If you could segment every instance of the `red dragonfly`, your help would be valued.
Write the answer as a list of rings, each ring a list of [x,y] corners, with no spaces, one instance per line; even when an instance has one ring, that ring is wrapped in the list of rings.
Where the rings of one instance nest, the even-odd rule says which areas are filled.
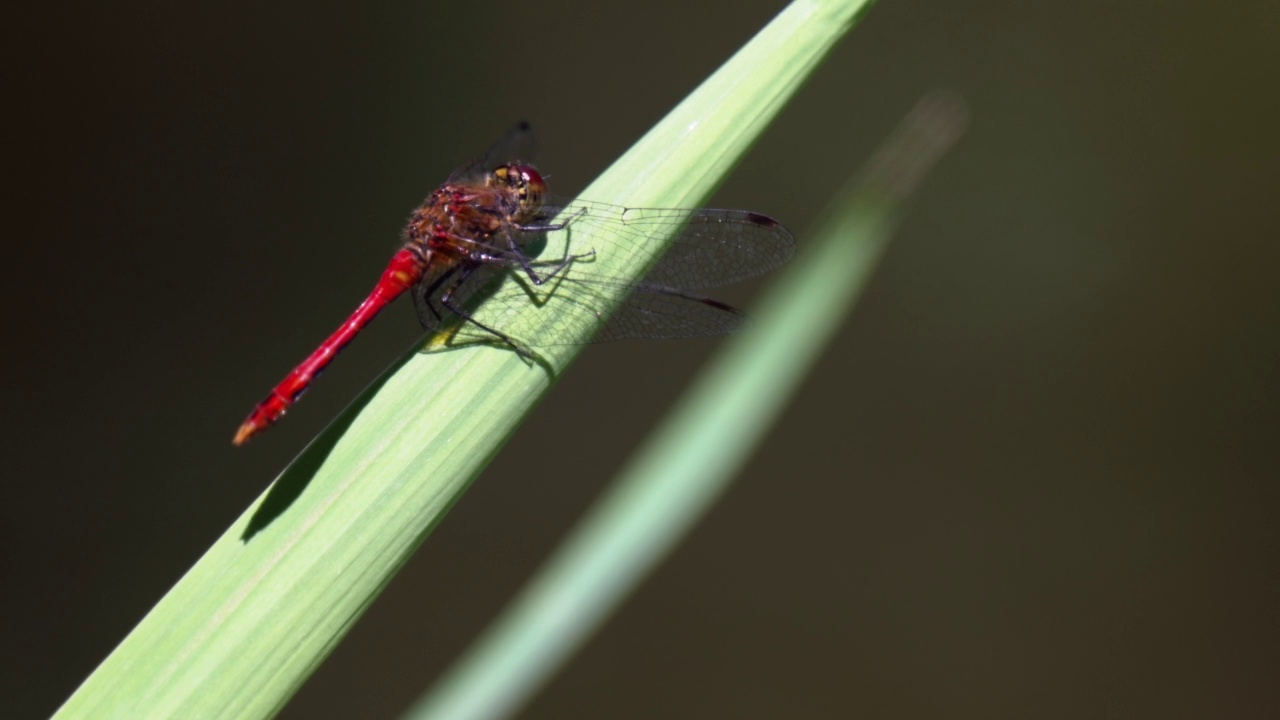
[[[406,291],[411,291],[421,323],[430,332],[438,331],[447,319],[454,319],[529,359],[536,358],[528,346],[564,345],[638,337],[658,338],[712,336],[734,332],[745,325],[747,316],[730,306],[695,292],[756,276],[789,260],[796,245],[792,234],[772,218],[754,212],[716,209],[679,210],[626,208],[584,200],[560,200],[548,194],[544,178],[526,162],[532,156],[533,134],[527,123],[512,130],[481,159],[455,173],[411,215],[401,246],[369,295],[339,329],[279,383],[238,428],[232,443],[239,446],[278,421],[334,358],[385,307]],[[640,283],[591,272],[596,254],[623,250],[644,253],[653,266]],[[552,331],[517,339],[512,321],[489,320],[517,315],[509,311],[535,304],[555,318]],[[537,259],[549,236],[562,234],[565,245],[557,260]],[[651,237],[679,234],[663,255]],[[620,307],[612,308],[608,299],[620,289],[630,294]],[[485,308],[483,320],[469,308],[478,297]],[[608,322],[592,336],[590,329],[606,316]],[[553,280],[543,296],[535,290]],[[517,280],[499,285],[501,278]]]

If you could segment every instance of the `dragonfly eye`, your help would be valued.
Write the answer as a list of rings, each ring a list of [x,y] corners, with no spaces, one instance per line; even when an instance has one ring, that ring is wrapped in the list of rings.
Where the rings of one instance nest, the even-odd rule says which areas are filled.
[[[516,191],[519,198],[521,214],[526,215],[533,213],[541,207],[545,200],[547,189],[545,181],[540,174],[531,166],[515,164],[509,164],[497,168],[493,174],[493,179],[496,183],[510,188]]]

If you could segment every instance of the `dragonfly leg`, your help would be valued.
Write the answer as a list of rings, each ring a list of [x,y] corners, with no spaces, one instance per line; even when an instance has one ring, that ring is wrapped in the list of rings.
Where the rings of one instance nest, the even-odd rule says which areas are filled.
[[[440,304],[463,320],[472,324],[497,338],[523,358],[535,363],[539,359],[532,351],[506,334],[481,322],[461,305],[455,302],[454,294],[465,282],[474,270],[474,268],[468,268],[460,273],[457,277],[440,296]]]
[[[559,223],[543,223],[515,224],[516,228],[522,231],[529,232],[551,232],[563,230],[567,227],[574,221],[586,213],[587,208],[581,207],[571,216],[566,220]]]
[[[593,249],[586,252],[571,255],[559,261],[533,261],[522,252],[516,250],[515,254],[522,268],[531,281],[537,286],[541,286],[558,275],[576,261],[593,258],[597,252]],[[553,266],[549,271],[539,274],[536,268],[545,266]]]
[[[537,286],[541,286],[558,275],[576,261],[594,258],[596,252],[594,248],[586,252],[569,255],[562,260],[556,261],[534,261],[525,253],[514,237],[509,235],[508,240],[509,251],[515,257],[530,280]],[[566,221],[556,224],[538,224],[516,225],[517,229],[523,232],[542,232],[562,230],[572,222],[586,213],[586,208],[581,208]],[[551,266],[550,270],[540,274],[535,268]]]

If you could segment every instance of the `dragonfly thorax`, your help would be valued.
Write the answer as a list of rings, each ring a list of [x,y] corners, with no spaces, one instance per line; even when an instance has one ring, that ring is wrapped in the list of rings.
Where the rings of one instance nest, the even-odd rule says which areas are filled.
[[[478,247],[488,244],[494,236],[518,221],[521,211],[521,199],[514,190],[507,188],[469,187],[446,185],[435,192],[411,216],[405,231],[406,245],[458,255],[470,255]]]

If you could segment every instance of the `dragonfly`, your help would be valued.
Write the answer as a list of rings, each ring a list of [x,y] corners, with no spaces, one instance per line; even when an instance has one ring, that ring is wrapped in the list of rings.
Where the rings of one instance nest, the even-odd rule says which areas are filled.
[[[343,324],[260,401],[234,434],[233,444],[239,447],[281,419],[336,357],[379,312],[406,292],[412,296],[421,325],[435,335],[452,323],[453,335],[499,344],[532,361],[537,357],[531,348],[639,338],[706,337],[733,333],[749,323],[746,315],[730,305],[701,295],[702,291],[754,277],[785,263],[796,252],[794,235],[773,218],[746,210],[630,208],[587,200],[559,198],[549,193],[546,180],[531,164],[536,137],[528,123],[520,123],[479,159],[454,173],[411,214],[399,247],[371,292]],[[593,270],[601,255],[623,252],[651,265],[640,282]],[[532,327],[518,319],[532,306],[548,321]],[[552,245],[561,247],[550,260],[540,257]],[[664,249],[661,240],[676,236]]]

